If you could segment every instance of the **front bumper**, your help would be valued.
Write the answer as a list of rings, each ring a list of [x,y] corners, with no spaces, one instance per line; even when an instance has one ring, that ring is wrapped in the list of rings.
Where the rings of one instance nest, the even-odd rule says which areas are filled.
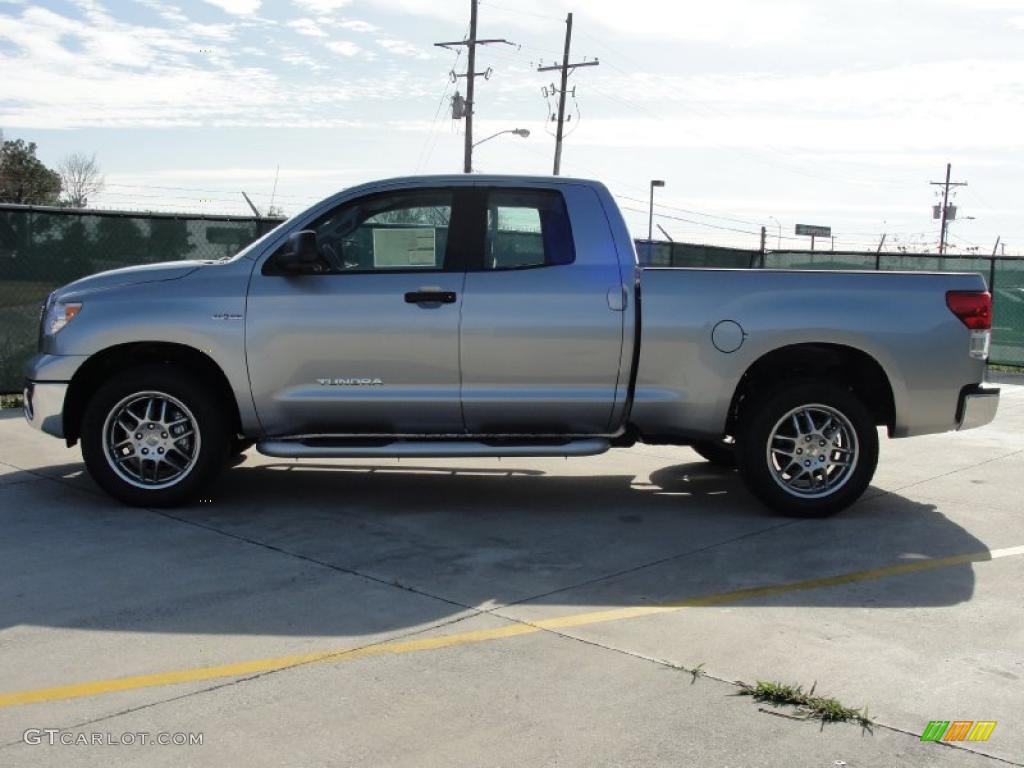
[[[48,434],[60,438],[64,438],[63,417],[64,402],[69,383],[63,382],[41,382],[27,381],[24,388],[24,415],[30,425]]]
[[[1000,392],[999,388],[987,388],[980,386],[975,386],[964,390],[961,394],[958,412],[958,430],[977,428],[988,424],[994,420],[998,407]]]

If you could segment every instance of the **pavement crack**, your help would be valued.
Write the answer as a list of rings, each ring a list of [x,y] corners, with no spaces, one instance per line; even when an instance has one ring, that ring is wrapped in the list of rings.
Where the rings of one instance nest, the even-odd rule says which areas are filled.
[[[466,620],[471,616],[458,616],[423,627],[354,647],[345,649],[321,658],[286,665],[279,668],[253,674],[208,686],[189,692],[148,702],[87,720],[68,725],[61,729],[65,731],[80,728],[105,722],[151,708],[228,688],[283,672],[322,663],[367,649],[408,639],[431,631],[448,627]],[[24,744],[21,739],[0,744],[0,750]]]
[[[492,613],[497,610],[523,604],[554,595],[574,590],[635,573],[670,562],[696,555],[746,539],[755,537],[807,521],[794,519],[786,521],[760,529],[724,539],[707,545],[610,573],[513,601],[485,610],[486,613]]]
[[[895,494],[914,487],[963,472],[971,470],[985,465],[1024,453],[1024,449],[1018,449],[1009,453],[984,460],[975,464],[955,469],[927,478],[922,479],[896,488],[890,489],[880,490],[876,493],[864,496],[863,500],[873,499]]]
[[[626,656],[678,672],[694,675],[692,683],[705,678],[739,691],[743,686],[742,681],[734,680],[707,672],[702,666],[698,671],[667,660],[554,629],[528,621],[504,616],[494,611],[495,616],[510,621],[527,625],[545,633],[567,640],[574,641],[601,650]],[[976,750],[958,743],[948,742],[937,742],[942,746],[963,751],[1004,764],[1024,768],[1024,764],[1005,758]],[[871,728],[879,728],[915,739],[920,739],[920,734],[876,720],[871,720]],[[852,724],[836,722],[828,724],[838,726]],[[807,720],[807,718],[789,718],[787,719]]]

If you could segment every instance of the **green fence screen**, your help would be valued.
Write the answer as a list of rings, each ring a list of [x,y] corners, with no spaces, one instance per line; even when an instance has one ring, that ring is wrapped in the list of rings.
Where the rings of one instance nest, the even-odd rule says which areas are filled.
[[[990,362],[1024,367],[1024,257],[954,256],[940,257],[933,254],[907,254],[817,251],[767,251],[736,249],[681,243],[638,240],[636,246],[642,264],[653,266],[841,270],[869,270],[978,272],[987,280],[993,293],[993,329]]]
[[[35,352],[41,304],[52,290],[80,277],[97,272],[135,264],[186,259],[213,259],[229,257],[280,222],[276,220],[221,216],[150,214],[107,211],[85,211],[0,204],[0,393],[21,391],[23,364]],[[882,254],[820,251],[766,252],[691,244],[638,240],[636,246],[642,264],[653,266],[743,268],[908,270],[913,271],[977,271],[993,284],[994,310],[992,362],[1024,366],[1024,259],[1007,257],[945,258],[923,254]]]
[[[36,349],[41,305],[52,290],[85,275],[135,264],[188,259],[216,259],[230,256],[280,222],[276,220],[217,216],[196,216],[87,211],[8,205],[0,205],[0,393],[21,391],[23,366]]]

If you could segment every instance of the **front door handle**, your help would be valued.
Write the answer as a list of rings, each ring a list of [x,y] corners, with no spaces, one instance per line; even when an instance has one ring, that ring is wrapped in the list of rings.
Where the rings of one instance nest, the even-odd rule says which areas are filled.
[[[456,302],[456,293],[451,291],[433,290],[408,291],[404,294],[405,302],[414,304],[431,303],[451,304]]]

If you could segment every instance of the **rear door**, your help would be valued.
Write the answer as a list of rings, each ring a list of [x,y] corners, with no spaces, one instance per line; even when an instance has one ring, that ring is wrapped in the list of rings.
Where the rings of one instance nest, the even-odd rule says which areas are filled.
[[[557,188],[478,188],[474,205],[474,248],[470,248],[462,307],[461,356],[463,414],[467,431],[474,434],[601,434],[608,430],[615,399],[623,344],[624,297],[618,259],[603,211],[593,191],[583,185],[561,185]]]

